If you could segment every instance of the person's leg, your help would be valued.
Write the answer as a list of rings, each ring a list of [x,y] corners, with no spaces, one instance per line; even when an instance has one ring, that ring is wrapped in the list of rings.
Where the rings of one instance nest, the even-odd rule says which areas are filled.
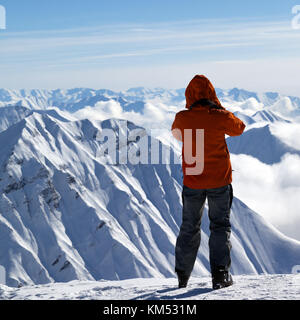
[[[201,236],[201,232],[200,228],[203,211],[206,198],[206,191],[201,189],[193,189],[183,186],[182,197],[183,206],[182,217],[182,222],[179,234],[176,242],[175,255],[175,272],[185,275],[187,277],[189,277],[193,269],[197,254],[200,244]]]
[[[230,270],[231,260],[230,254],[231,248],[230,236],[231,232],[230,216],[230,212],[232,201],[233,194],[231,184],[220,188],[210,189],[207,190],[208,204],[209,208],[210,230],[209,246],[210,258],[211,273],[213,274],[217,272],[221,269],[226,272]]]

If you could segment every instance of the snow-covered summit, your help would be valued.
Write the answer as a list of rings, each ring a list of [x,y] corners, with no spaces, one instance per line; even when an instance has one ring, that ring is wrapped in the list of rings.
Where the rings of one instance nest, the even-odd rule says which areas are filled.
[[[12,125],[0,133],[0,143],[3,147],[0,159],[0,187],[2,191],[0,199],[0,227],[1,231],[0,264],[6,268],[8,286],[18,286],[28,284],[42,284],[75,280],[119,280],[133,278],[157,278],[174,277],[174,248],[181,221],[181,187],[182,177],[180,165],[172,163],[151,165],[143,164],[120,164],[108,165],[98,156],[102,151],[104,141],[98,140],[98,133],[107,128],[117,129],[121,120],[113,119],[104,121],[88,120],[74,120],[58,113],[52,112],[33,111],[22,115],[20,121],[12,120]],[[232,270],[234,274],[281,273],[289,273],[300,255],[300,243],[283,235],[239,200],[235,198],[233,203],[232,216],[233,234]],[[207,213],[204,213],[202,243],[196,263],[193,276],[209,275],[208,250],[208,241],[209,231]],[[127,135],[134,129],[144,129],[129,122]]]

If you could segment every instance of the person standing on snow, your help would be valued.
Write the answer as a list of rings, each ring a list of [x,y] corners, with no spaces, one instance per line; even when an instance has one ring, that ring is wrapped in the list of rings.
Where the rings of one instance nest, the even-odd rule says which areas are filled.
[[[176,139],[183,142],[182,155],[183,183],[182,197],[183,207],[181,228],[176,242],[175,255],[175,271],[178,277],[179,288],[186,287],[194,265],[200,244],[201,234],[200,226],[206,198],[208,199],[208,214],[210,222],[209,255],[213,290],[233,285],[233,281],[230,271],[231,259],[230,255],[231,247],[230,236],[231,232],[230,213],[233,196],[232,184],[232,170],[229,153],[224,135],[237,136],[242,134],[245,128],[245,124],[222,106],[210,81],[203,75],[196,75],[191,81],[185,91],[186,101],[186,110],[178,112],[172,125],[172,133]],[[200,148],[202,152],[198,153]]]

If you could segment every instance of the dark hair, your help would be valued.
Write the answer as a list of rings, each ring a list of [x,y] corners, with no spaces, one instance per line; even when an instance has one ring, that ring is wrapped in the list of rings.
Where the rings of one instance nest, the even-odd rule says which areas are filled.
[[[202,98],[204,99],[201,99],[193,103],[189,108],[189,110],[190,110],[197,105],[204,106],[209,106],[211,108],[218,109],[222,109],[221,107],[216,104],[212,101],[208,99]]]

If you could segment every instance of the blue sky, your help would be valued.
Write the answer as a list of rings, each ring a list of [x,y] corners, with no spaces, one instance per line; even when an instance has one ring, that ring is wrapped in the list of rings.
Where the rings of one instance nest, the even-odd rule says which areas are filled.
[[[231,0],[221,1],[181,0],[152,0],[148,1],[138,0],[55,0],[48,1],[31,0],[0,0],[0,4],[4,5],[7,10],[9,30],[13,31],[34,30],[43,30],[81,27],[90,26],[97,26],[105,24],[126,23],[141,23],[173,21],[205,19],[242,18],[256,18],[260,17],[269,19],[278,18],[280,19],[289,18],[291,9],[294,5],[298,4],[297,1],[281,0],[263,0],[243,1]]]
[[[113,1],[79,0],[55,0],[49,1],[27,0],[0,0],[6,11],[7,29],[0,31],[0,87],[11,88],[53,88],[88,87],[121,90],[136,86],[177,88],[185,86],[194,74],[206,74],[219,87],[225,88],[238,87],[258,91],[277,91],[300,96],[300,77],[299,73],[300,61],[300,30],[296,30],[291,27],[291,22],[294,17],[292,10],[300,1],[277,0],[269,1],[243,1],[229,0],[225,1],[167,0],[138,1],[134,0]]]

